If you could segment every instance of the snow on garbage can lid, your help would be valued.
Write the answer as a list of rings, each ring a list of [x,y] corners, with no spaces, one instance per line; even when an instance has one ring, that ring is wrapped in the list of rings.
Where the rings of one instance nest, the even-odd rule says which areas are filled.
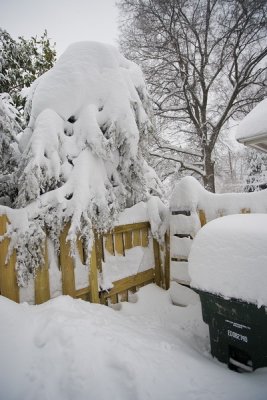
[[[210,222],[199,231],[194,240],[191,249],[189,257],[189,273],[191,277],[191,286],[204,291],[220,295],[226,298],[233,298],[240,299],[249,303],[255,303],[259,308],[263,305],[267,306],[267,214],[248,214],[244,215],[232,215],[216,219]]]

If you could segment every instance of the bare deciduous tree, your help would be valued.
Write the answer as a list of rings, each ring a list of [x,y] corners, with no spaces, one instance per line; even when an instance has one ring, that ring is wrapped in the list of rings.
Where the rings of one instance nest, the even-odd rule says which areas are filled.
[[[127,57],[133,59],[141,64],[148,79],[157,117],[171,121],[176,133],[170,144],[159,139],[157,148],[151,155],[180,163],[181,167],[202,176],[205,187],[215,192],[213,151],[220,133],[228,121],[234,118],[238,118],[266,95],[267,17],[267,0],[120,0],[118,4],[121,17],[121,33],[120,44]],[[187,147],[179,144],[180,139],[187,142]]]

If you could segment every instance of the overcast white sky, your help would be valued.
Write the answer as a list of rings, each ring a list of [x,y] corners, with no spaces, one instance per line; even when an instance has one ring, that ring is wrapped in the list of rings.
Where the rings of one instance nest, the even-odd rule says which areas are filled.
[[[21,35],[27,39],[33,36],[40,36],[46,28],[49,36],[56,44],[58,55],[62,53],[68,45],[76,41],[89,40],[104,42],[112,44],[116,46],[116,40],[118,36],[117,24],[118,12],[115,4],[116,0],[0,0],[0,27],[8,31],[14,39]]]

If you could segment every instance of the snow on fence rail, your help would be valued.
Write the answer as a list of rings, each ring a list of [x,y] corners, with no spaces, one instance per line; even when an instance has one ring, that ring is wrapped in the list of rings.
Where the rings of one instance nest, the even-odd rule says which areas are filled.
[[[92,302],[105,304],[128,300],[129,291],[134,292],[140,287],[153,282],[165,289],[169,289],[170,271],[169,246],[169,236],[165,233],[165,243],[160,245],[156,239],[152,238],[149,222],[143,222],[117,226],[112,231],[106,234],[95,234],[95,239],[90,258],[89,267],[86,271],[86,252],[82,240],[77,240],[78,268],[83,267],[83,275],[87,270],[87,284],[83,285],[77,282],[77,260],[70,255],[70,244],[67,240],[69,225],[65,225],[59,239],[60,245],[57,266],[61,288],[57,291],[53,289],[55,272],[51,272],[51,263],[48,243],[46,239],[44,254],[44,264],[38,268],[35,276],[32,280],[30,289],[33,294],[30,300],[22,294],[25,288],[18,288],[16,272],[16,251],[7,259],[8,250],[10,239],[6,238],[0,242],[0,294],[17,302],[26,301],[37,304],[42,303],[59,294],[69,295],[75,298],[81,298]],[[152,254],[145,258],[147,265],[143,265],[140,272],[136,270],[129,274],[129,267],[123,274],[123,270],[129,262],[128,254],[136,248],[146,249]],[[110,280],[103,285],[103,266],[108,270],[112,263],[119,264],[123,278],[114,281]],[[0,237],[6,233],[9,222],[6,215],[1,215],[0,220]],[[132,254],[132,261],[136,254]]]
[[[267,190],[249,193],[236,193],[216,194],[206,191],[193,177],[186,177],[177,184],[172,195],[170,202],[170,245],[171,279],[175,280],[183,284],[190,284],[190,279],[188,272],[188,258],[193,240],[199,229],[208,222],[216,218],[234,214],[257,213],[267,213]]]

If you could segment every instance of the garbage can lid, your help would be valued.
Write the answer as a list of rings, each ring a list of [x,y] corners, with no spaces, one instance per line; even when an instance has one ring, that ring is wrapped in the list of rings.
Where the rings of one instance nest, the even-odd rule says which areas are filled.
[[[258,306],[267,305],[267,214],[246,214],[244,215],[233,215],[219,218],[210,222],[199,231],[194,240],[191,249],[189,257],[189,273],[191,277],[191,286],[198,289],[212,293],[222,295],[223,297],[240,299],[247,302],[257,304]]]

